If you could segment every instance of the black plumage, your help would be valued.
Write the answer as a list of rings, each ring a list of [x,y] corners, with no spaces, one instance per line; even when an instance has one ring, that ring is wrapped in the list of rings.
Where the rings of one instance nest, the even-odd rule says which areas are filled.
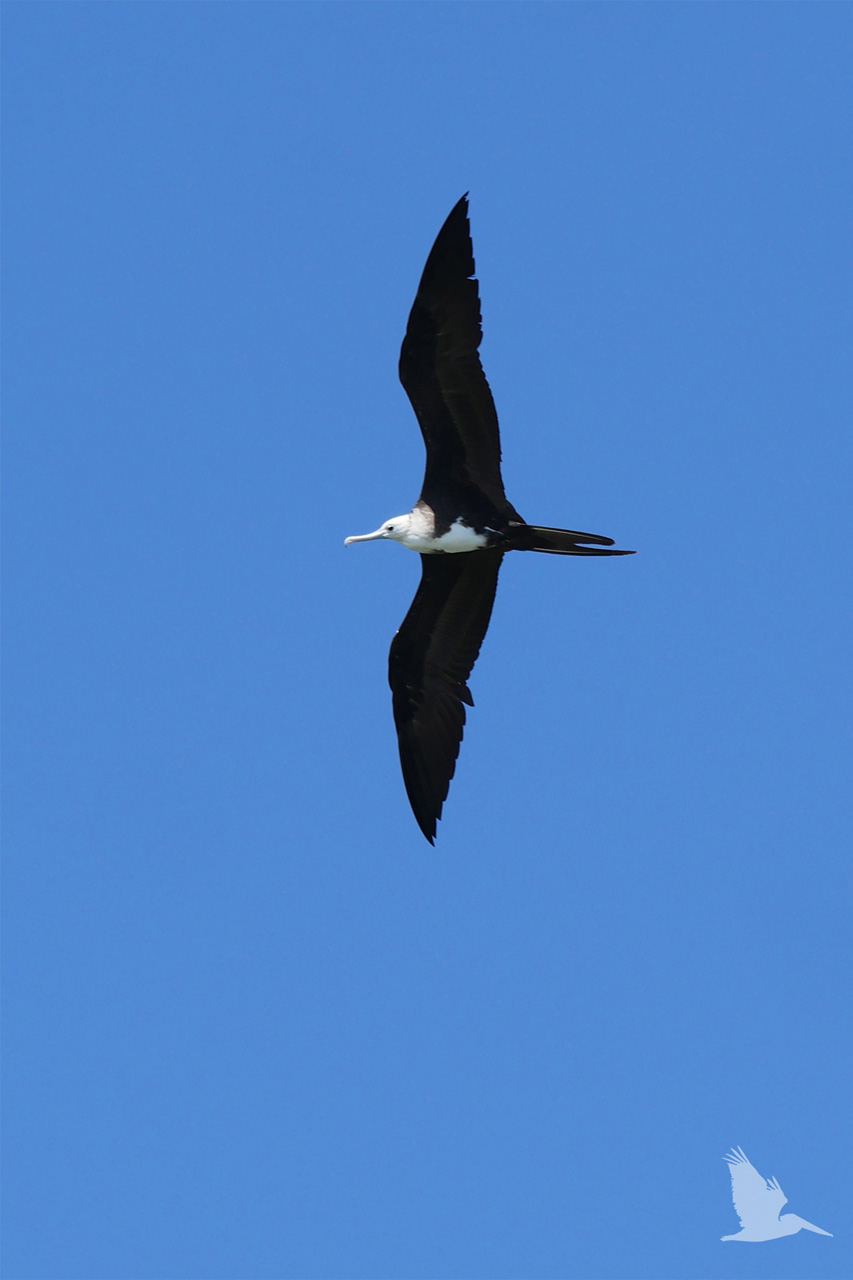
[[[404,781],[413,812],[424,835],[432,844],[462,740],[466,706],[474,705],[467,683],[489,624],[503,555],[512,549],[574,555],[623,555],[608,537],[528,525],[507,499],[503,486],[497,413],[478,353],[483,329],[465,196],[452,209],[428,256],[409,318],[399,360],[400,379],[413,406],[426,446],[426,468],[420,497],[410,516],[432,536],[396,530],[394,521],[363,539],[389,536],[421,551],[422,575],[419,588],[389,653],[389,678]],[[476,535],[477,549],[447,551],[435,544],[454,527]]]
[[[389,679],[404,782],[413,811],[424,836],[433,843],[438,819],[453,775],[466,717],[465,705],[474,706],[467,683],[490,621],[503,554],[499,548],[455,554],[422,554],[422,578],[416,596],[390,648]]]
[[[482,511],[484,519],[522,520],[505,495],[500,469],[501,455],[497,411],[477,353],[482,337],[480,306],[467,209],[467,197],[463,197],[449,214],[429,254],[411,310],[399,360],[399,377],[415,411],[426,445],[426,468],[420,500],[430,505],[441,525],[452,523],[462,511]]]

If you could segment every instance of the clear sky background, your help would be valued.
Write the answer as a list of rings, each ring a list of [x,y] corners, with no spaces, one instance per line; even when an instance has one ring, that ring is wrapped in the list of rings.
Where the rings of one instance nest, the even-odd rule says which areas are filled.
[[[6,4],[6,1276],[11,1280],[833,1280],[851,1275],[850,811],[851,35],[850,4]],[[386,678],[387,647],[419,580],[417,558],[393,544],[342,545],[410,506],[420,490],[423,445],[395,368],[419,271],[446,213],[467,189],[484,310],[484,362],[501,418],[507,493],[528,520],[606,533],[640,554],[619,560],[510,556],[472,690],[476,701],[435,851],[417,831],[400,779]],[[833,1232],[753,1245],[719,1243],[737,1228],[723,1153],[735,1142],[787,1192],[790,1210]]]

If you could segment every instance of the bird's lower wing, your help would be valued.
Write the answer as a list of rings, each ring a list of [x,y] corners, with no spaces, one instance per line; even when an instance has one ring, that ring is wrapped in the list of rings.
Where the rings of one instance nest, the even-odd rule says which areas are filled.
[[[411,606],[390,648],[389,675],[402,770],[408,797],[419,826],[430,843],[434,842],[437,822],[453,776],[465,722],[465,705],[474,705],[467,683],[489,624],[503,552],[495,550],[466,553],[422,555],[422,580]]]

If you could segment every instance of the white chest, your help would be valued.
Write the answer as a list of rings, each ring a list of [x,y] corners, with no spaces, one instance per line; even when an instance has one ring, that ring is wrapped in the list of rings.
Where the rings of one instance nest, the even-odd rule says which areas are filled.
[[[415,511],[409,528],[404,539],[404,545],[422,554],[437,553],[459,553],[468,552],[486,547],[488,544],[486,535],[477,533],[459,521],[454,522],[449,531],[439,537],[434,536],[434,522],[431,517],[419,511]]]

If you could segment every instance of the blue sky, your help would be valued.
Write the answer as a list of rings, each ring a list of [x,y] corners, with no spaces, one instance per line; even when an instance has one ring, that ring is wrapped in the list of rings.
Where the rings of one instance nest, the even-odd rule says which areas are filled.
[[[710,1280],[832,1280],[851,1274],[850,1073],[850,253],[853,12],[848,4],[31,4],[5,6],[6,831],[6,1265],[9,1280]],[[399,344],[424,258],[448,210],[468,189],[484,313],[483,358],[501,416],[507,494],[529,520],[608,534],[640,554],[620,560],[510,556],[472,688],[476,702],[435,851],[416,830],[399,775],[385,672],[387,647],[418,582],[415,556],[391,544],[343,547],[343,539],[411,506],[420,488],[423,445],[395,372]],[[786,1190],[790,1209],[831,1232],[754,1245],[720,1244],[736,1227],[723,1153],[735,1142]]]

